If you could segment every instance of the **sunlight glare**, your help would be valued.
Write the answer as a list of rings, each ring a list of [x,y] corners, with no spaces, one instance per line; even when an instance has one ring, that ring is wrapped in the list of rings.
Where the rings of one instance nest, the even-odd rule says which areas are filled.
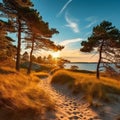
[[[51,57],[55,58],[59,58],[60,56],[60,52],[54,52],[50,54],[53,56]]]

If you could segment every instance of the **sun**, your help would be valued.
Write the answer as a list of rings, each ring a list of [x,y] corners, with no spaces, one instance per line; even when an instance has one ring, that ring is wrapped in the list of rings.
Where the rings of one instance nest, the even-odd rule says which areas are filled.
[[[55,58],[59,58],[60,57],[60,53],[58,52],[55,52],[51,53],[52,57]]]

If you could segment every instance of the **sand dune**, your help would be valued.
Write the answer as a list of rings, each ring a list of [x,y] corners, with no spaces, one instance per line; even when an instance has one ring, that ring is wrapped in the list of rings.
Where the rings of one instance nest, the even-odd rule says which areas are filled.
[[[110,106],[106,104],[106,105],[101,103],[99,107],[97,108],[91,107],[90,104],[85,101],[85,99],[83,99],[83,95],[79,95],[75,96],[71,94],[70,93],[66,87],[66,86],[55,85],[51,85],[50,82],[50,76],[49,78],[42,80],[41,81],[39,85],[41,86],[39,87],[44,87],[44,88],[51,96],[51,100],[52,98],[55,102],[55,111],[51,113],[48,114],[48,120],[120,120],[116,118],[119,117],[120,109],[120,105],[119,103],[113,104]]]

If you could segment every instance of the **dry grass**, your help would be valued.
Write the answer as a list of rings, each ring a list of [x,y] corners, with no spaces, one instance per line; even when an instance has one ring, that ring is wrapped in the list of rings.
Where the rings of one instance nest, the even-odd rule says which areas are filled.
[[[69,84],[67,83],[72,84],[74,81],[74,77],[71,75],[70,74],[68,71],[62,70],[58,70],[60,71],[55,72],[53,75],[51,83],[55,83],[64,84]]]
[[[39,83],[40,79],[34,75],[28,76],[22,73],[18,73],[13,70],[14,69],[6,68],[1,68],[0,77],[0,120],[32,120],[41,119],[41,115],[46,113],[47,111],[52,109],[54,105],[53,102],[50,97],[43,89],[39,87]]]
[[[78,93],[82,92],[86,94],[85,95],[89,102],[92,102],[93,98],[96,98],[102,100],[109,101],[110,99],[109,94],[116,94],[120,95],[120,81],[117,81],[117,80],[105,77],[101,77],[101,79],[99,80],[96,79],[95,74],[87,73],[81,73],[73,72],[64,70],[60,70],[58,71],[54,74],[51,82],[54,83],[58,83],[65,84],[69,83],[69,88],[73,90],[73,93]]]

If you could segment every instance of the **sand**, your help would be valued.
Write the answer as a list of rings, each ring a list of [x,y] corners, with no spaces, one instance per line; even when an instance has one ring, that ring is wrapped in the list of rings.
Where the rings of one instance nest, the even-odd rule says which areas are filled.
[[[75,95],[71,94],[71,93],[66,86],[67,85],[61,86],[63,85],[58,85],[52,84],[52,86],[50,82],[51,76],[47,77],[49,78],[43,79],[41,80],[39,86],[44,88],[46,92],[50,95],[52,100],[55,101],[55,111],[51,112],[48,112],[47,117],[42,119],[45,120],[120,120],[120,103],[119,101],[114,103],[100,103],[99,101],[99,106],[95,107],[91,107],[91,105],[84,99],[84,95],[80,94],[79,95]]]

